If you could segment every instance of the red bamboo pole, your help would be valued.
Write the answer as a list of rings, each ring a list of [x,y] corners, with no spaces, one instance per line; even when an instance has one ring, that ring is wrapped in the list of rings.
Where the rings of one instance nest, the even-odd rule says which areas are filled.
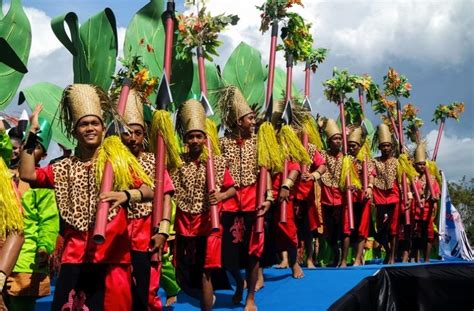
[[[266,93],[265,104],[265,108],[267,109],[270,103],[272,97],[274,81],[275,60],[276,54],[276,50],[278,31],[278,21],[274,20],[272,23],[271,34],[271,39],[269,60],[268,73]],[[256,197],[257,208],[260,208],[263,204],[265,200],[265,196],[267,188],[267,168],[261,166],[259,170],[257,189],[257,199]],[[264,233],[264,215],[258,215],[256,220],[256,224],[255,231],[258,233]]]
[[[423,205],[421,201],[420,195],[418,189],[418,187],[416,187],[416,183],[415,180],[412,180],[411,183],[415,200],[417,201],[421,209],[422,207],[423,209]],[[419,129],[417,129],[416,134],[417,137],[421,137],[421,133],[420,133]],[[418,141],[420,141],[419,139]]]
[[[350,228],[352,231],[355,228],[354,221],[353,207],[352,192],[350,188],[351,186],[351,181],[349,173],[346,177],[346,197],[349,214],[349,218]],[[339,101],[340,114],[341,118],[342,135],[343,141],[343,154],[347,156],[347,149],[348,151],[347,144],[346,128],[345,117],[345,112],[343,99],[341,98]]]
[[[425,174],[426,182],[426,183],[428,187],[430,194],[430,195],[433,199],[434,195],[434,188],[432,182],[431,173],[430,175],[429,169],[426,165],[424,171]]]
[[[159,228],[159,224],[162,219],[163,214],[164,194],[164,182],[166,159],[166,151],[165,153],[166,146],[163,137],[158,130],[155,154],[155,184],[153,200],[152,221],[152,235],[157,232]],[[164,60],[164,70],[167,81],[170,82],[171,78],[172,51],[174,31],[174,18],[175,6],[174,1],[167,1],[167,9],[164,13],[165,35]],[[159,262],[158,253],[153,253],[151,260],[153,262]]]
[[[206,172],[208,192],[210,194],[214,192],[216,188],[215,175],[214,164],[212,152],[212,148],[210,139],[206,140],[208,151],[208,159],[206,162]],[[205,67],[204,58],[203,54],[202,47],[198,47],[197,50],[198,67],[200,87],[201,91],[204,96],[207,96],[207,87],[205,71]],[[219,230],[220,223],[219,216],[218,206],[214,204],[210,206],[211,218],[212,230]]]
[[[304,93],[306,98],[309,98],[310,90],[310,64],[309,60],[306,61],[305,74],[305,86]],[[303,130],[302,137],[302,143],[306,151],[308,150],[308,134],[307,132]],[[305,164],[303,164],[302,167],[302,173],[307,171],[309,167]]]
[[[271,33],[271,40],[269,60],[268,75],[266,92],[265,107],[268,107],[269,104],[272,96],[274,83],[275,59],[276,57],[276,50],[278,31],[278,23],[275,19],[272,24]]]
[[[394,130],[394,134],[396,139],[399,140],[400,135],[399,134],[398,127],[396,126],[394,118],[390,112],[387,112],[389,118],[391,122],[393,130]]]
[[[306,61],[305,70],[305,97],[309,98],[310,94],[310,61],[308,60]]]
[[[105,235],[107,223],[108,213],[110,206],[110,202],[99,201],[97,206],[96,213],[96,218],[94,226],[93,235],[92,240],[97,244],[103,244],[105,241]],[[105,164],[103,175],[101,183],[100,193],[112,191],[113,187],[113,182],[114,178],[113,169],[111,164],[108,160]],[[130,88],[130,80],[124,79],[122,86],[121,92],[119,98],[117,109],[120,116],[123,116],[125,109]]]
[[[444,117],[443,119],[441,119],[441,120],[439,128],[436,142],[432,158],[432,161],[436,161],[437,156],[443,131],[444,129],[445,121]]]
[[[402,205],[405,211],[405,223],[407,226],[411,224],[410,214],[410,210],[406,208],[406,205],[408,201],[408,187],[406,177],[406,173],[402,173]],[[399,151],[401,155],[403,152],[404,140],[403,129],[403,125],[401,109],[401,104],[399,100],[397,98],[397,112],[398,122],[399,144]]]
[[[286,85],[285,100],[285,104],[291,100],[292,92],[292,75],[293,63],[293,59],[292,55],[287,55],[287,74]],[[280,204],[280,223],[287,223],[287,208],[288,202],[284,200]],[[283,169],[281,181],[283,183],[288,176],[288,159],[285,159]]]
[[[366,155],[362,164],[363,176],[363,187],[364,191],[367,190],[368,186],[368,156]],[[365,119],[364,98],[364,92],[363,88],[359,85],[358,92],[359,98],[359,102],[361,107],[362,115]]]

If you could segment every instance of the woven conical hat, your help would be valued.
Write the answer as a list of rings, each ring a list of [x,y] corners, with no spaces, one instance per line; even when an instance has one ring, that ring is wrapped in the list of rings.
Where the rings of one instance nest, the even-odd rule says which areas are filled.
[[[145,127],[143,108],[143,104],[140,97],[137,92],[133,89],[131,89],[128,96],[124,116],[123,115],[125,122],[129,125],[136,124],[141,125],[144,129]]]
[[[326,135],[327,139],[329,139],[333,136],[337,134],[339,134],[341,135],[342,133],[337,124],[335,120],[331,119],[327,119],[326,125],[324,131]]]
[[[378,140],[379,145],[385,143],[392,143],[392,138],[391,133],[389,127],[385,124],[383,123],[379,125],[377,130]]]
[[[73,128],[76,126],[78,121],[82,118],[86,116],[96,116],[103,121],[103,118],[101,106],[101,100],[94,86],[87,84],[74,84],[66,88],[63,101],[67,104],[72,118]]]
[[[424,162],[426,161],[426,144],[423,142],[422,142],[418,144],[415,150],[414,158],[415,162],[415,163]]]
[[[195,131],[201,131],[205,133],[205,123],[206,117],[204,108],[202,104],[198,101],[194,99],[190,99],[183,103],[180,109],[179,117],[181,129],[181,133],[184,137],[188,132]]]
[[[360,127],[355,127],[351,129],[347,139],[348,142],[355,142],[359,144],[360,145],[362,145],[362,128]]]

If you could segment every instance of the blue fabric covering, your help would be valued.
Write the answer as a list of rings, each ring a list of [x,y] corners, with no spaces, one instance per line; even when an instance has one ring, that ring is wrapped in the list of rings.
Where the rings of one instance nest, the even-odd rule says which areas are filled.
[[[304,269],[305,278],[298,280],[292,278],[289,269],[282,270],[273,268],[264,270],[265,278],[265,287],[256,294],[257,305],[259,310],[326,310],[333,303],[351,289],[363,279],[368,276],[374,275],[383,265],[373,264],[359,267],[337,268],[318,268],[314,270]],[[243,302],[239,305],[232,305],[232,291],[216,291],[216,303],[213,310],[227,310],[231,309],[240,310],[244,307]],[[174,305],[174,310],[196,310],[199,306],[199,302],[181,292],[178,296],[178,303]],[[52,300],[52,296],[39,299],[36,310],[49,310]],[[160,290],[159,295],[165,297],[164,291]],[[396,264],[402,266],[415,265],[417,264]],[[434,261],[435,264],[440,264],[440,261]]]

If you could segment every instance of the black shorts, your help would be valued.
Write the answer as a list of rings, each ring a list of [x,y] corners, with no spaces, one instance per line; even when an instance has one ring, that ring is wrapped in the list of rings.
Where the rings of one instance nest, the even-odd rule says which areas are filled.
[[[175,241],[176,279],[179,285],[189,296],[200,299],[200,291],[202,288],[202,278],[204,270],[207,248],[207,236],[188,237],[176,235]],[[224,270],[220,269],[211,269],[211,279],[214,290],[225,289],[231,289],[227,276]]]
[[[221,221],[223,229],[222,260],[223,268],[230,270],[236,270],[246,268],[248,267],[249,251],[249,246],[252,228],[255,220],[255,212],[223,212],[221,216]]]

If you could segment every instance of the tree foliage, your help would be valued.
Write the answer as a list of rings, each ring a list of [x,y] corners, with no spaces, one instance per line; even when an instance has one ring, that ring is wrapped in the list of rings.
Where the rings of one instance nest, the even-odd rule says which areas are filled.
[[[474,177],[468,180],[465,175],[462,179],[456,182],[452,182],[448,183],[448,188],[452,203],[455,205],[461,215],[464,226],[471,245],[474,245]]]

